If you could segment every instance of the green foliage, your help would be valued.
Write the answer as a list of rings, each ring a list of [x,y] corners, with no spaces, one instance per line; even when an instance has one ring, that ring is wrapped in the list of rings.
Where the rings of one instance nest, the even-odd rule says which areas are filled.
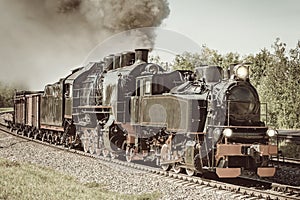
[[[7,107],[13,107],[13,98],[15,90],[14,87],[10,86],[11,85],[5,84],[0,82],[0,108]]]
[[[15,93],[16,90],[20,91],[23,90],[27,90],[27,88],[26,84],[22,83],[12,82],[14,83],[5,83],[0,81],[0,108],[14,107],[13,106],[13,97]]]
[[[208,47],[204,46],[203,45],[201,52],[199,53],[193,53],[185,52],[181,55],[177,55],[175,58],[174,62],[172,64],[173,69],[178,70],[180,69],[191,70],[193,71],[196,67],[198,67],[206,65],[215,65],[220,66],[224,68],[227,68],[230,64],[241,62],[240,59],[240,55],[237,53],[229,53],[225,55],[223,55],[219,54],[216,50],[209,49]]]
[[[261,50],[261,52],[254,56],[249,56],[248,59],[252,61],[253,65],[251,69],[252,71],[251,81],[257,88],[261,98],[261,101],[268,102],[268,108],[269,124],[279,128],[300,128],[300,102],[298,101],[300,97],[299,77],[300,71],[300,43],[297,44],[296,48],[287,51],[286,44],[277,39],[272,47],[274,52],[270,53],[265,49]]]
[[[149,59],[150,62],[153,63],[160,65],[163,69],[167,70],[171,70],[169,68],[169,63],[167,62],[163,62],[160,57],[161,56],[156,55],[154,56],[150,56]]]
[[[284,157],[291,158],[300,159],[300,145],[297,145],[297,144],[284,141],[281,141],[279,144],[279,148],[282,152],[282,154]]]

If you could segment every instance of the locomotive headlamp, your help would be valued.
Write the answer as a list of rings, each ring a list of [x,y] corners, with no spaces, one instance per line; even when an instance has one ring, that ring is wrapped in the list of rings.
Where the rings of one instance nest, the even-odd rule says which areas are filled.
[[[231,137],[233,132],[232,129],[228,128],[226,128],[223,130],[223,134],[227,137]]]
[[[277,131],[273,129],[268,129],[267,131],[267,135],[270,137],[274,137],[277,133]]]
[[[238,65],[234,67],[234,72],[236,77],[240,79],[245,80],[248,78],[249,74],[249,70],[247,66],[242,65]]]

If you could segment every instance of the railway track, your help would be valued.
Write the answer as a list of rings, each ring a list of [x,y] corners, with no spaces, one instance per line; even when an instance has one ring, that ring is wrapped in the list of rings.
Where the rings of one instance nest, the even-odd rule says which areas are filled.
[[[277,167],[281,168],[298,169],[300,172],[300,161],[299,159],[295,159],[289,158],[288,159],[284,158],[280,158],[278,159],[272,159],[273,164],[279,166]]]
[[[105,162],[115,163],[115,164],[138,170],[144,171],[152,176],[157,178],[161,178],[165,179],[171,183],[179,186],[184,185],[194,189],[202,189],[204,188],[208,190],[216,191],[219,193],[229,196],[233,198],[248,199],[300,199],[300,187],[295,187],[286,185],[282,185],[265,181],[259,182],[257,180],[235,179],[235,181],[229,180],[217,180],[207,179],[200,177],[195,176],[191,177],[187,175],[183,174],[179,174],[171,171],[166,172],[159,168],[153,167],[131,162],[131,163],[122,160],[109,158],[101,156],[89,154],[79,150],[73,149],[67,149],[62,146],[46,143],[38,140],[34,140],[25,136],[19,135],[9,130],[1,123],[0,130],[5,132],[13,136],[21,138],[25,140],[49,146],[58,149],[74,153],[83,156],[101,160]]]

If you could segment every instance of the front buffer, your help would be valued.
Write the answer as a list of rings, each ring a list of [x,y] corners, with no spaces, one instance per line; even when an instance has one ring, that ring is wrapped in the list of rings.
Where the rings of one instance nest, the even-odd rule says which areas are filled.
[[[273,155],[277,155],[277,145],[247,144],[217,144],[217,151],[216,158],[218,165],[216,168],[216,174],[221,178],[234,178],[241,175],[243,169],[252,171],[256,172],[258,176],[263,177],[270,177],[274,176],[276,170],[274,166],[269,166],[268,163],[269,157]]]

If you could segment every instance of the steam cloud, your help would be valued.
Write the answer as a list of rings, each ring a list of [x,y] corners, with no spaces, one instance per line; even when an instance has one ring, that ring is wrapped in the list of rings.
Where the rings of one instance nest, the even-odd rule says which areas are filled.
[[[152,27],[159,26],[164,18],[168,16],[170,11],[168,7],[168,3],[164,0],[138,0],[140,1],[132,0],[59,0],[55,1],[51,0],[45,0],[46,4],[50,5],[50,8],[55,9],[57,13],[74,15],[78,14],[85,21],[95,30],[109,33],[109,34],[132,29],[144,27]],[[146,46],[153,45],[154,41],[154,34],[149,34],[151,35],[146,35],[148,39]],[[139,42],[145,42],[145,36],[140,33],[136,36],[144,38]],[[137,32],[135,31],[133,34]]]
[[[1,69],[0,79],[7,81],[16,80],[27,83],[30,89],[43,89],[43,85],[56,81],[61,76],[65,76],[74,66],[79,64],[87,53],[97,44],[112,35],[127,30],[144,27],[160,26],[162,22],[170,13],[167,0],[56,0],[4,0],[0,2],[0,19],[1,27],[0,31],[1,41],[0,49]],[[152,32],[143,32],[134,30],[129,33],[135,37],[137,45],[147,47],[153,47],[156,35]]]

